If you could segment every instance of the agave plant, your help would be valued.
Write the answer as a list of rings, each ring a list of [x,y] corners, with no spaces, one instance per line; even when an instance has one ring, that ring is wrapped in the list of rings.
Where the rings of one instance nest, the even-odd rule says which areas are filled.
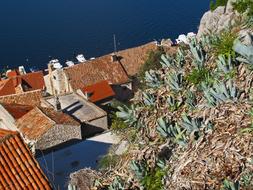
[[[236,182],[232,182],[226,179],[223,181],[223,185],[222,190],[239,190],[240,189],[240,185],[238,181]]]
[[[168,55],[163,54],[161,57],[161,59],[160,63],[164,69],[165,68],[176,67],[176,64],[173,58]]]
[[[154,88],[158,88],[162,85],[162,81],[158,79],[160,78],[158,76],[154,71],[150,70],[151,71],[146,71],[145,74],[145,81],[147,85],[148,86]]]
[[[192,39],[189,44],[190,48],[190,52],[192,53],[193,57],[193,62],[195,66],[199,69],[203,68],[206,61],[206,54],[200,43],[198,43],[196,38],[192,38]]]
[[[179,47],[176,55],[176,61],[177,63],[180,67],[184,67],[183,66],[185,63],[185,56],[183,50],[180,48]]]
[[[219,71],[221,71],[226,74],[230,73],[234,69],[232,63],[230,54],[227,59],[224,55],[219,55],[218,57],[217,64]]]
[[[145,176],[147,171],[146,172],[146,168],[143,164],[136,162],[138,161],[133,160],[132,162],[131,160],[130,167],[130,168],[134,173],[138,180],[142,180],[144,176]]]
[[[226,81],[228,82],[222,82],[215,84],[214,84],[212,88],[209,88],[202,84],[203,92],[204,92],[204,96],[207,101],[209,105],[214,106],[218,105],[220,103],[228,101],[237,101],[240,95],[240,94],[239,90],[235,87],[231,80]]]
[[[117,113],[116,111],[116,116],[124,120],[124,122],[130,125],[131,126],[135,126],[133,125],[137,124],[137,118],[135,114],[135,108],[132,104],[130,108],[125,105],[122,106],[119,106],[117,107],[119,111]]]
[[[245,63],[250,64],[252,65],[253,63],[253,44],[252,44],[248,46],[247,46],[243,44],[241,44],[243,43],[239,41],[235,41],[237,42],[235,43],[233,48],[235,52],[241,55],[241,57],[237,57],[236,59],[241,62]]]
[[[169,86],[172,90],[177,91],[177,92],[181,90],[183,86],[183,74],[179,72],[180,73],[172,72],[168,74],[165,81],[168,86],[169,84]]]
[[[186,104],[188,104],[191,108],[195,108],[196,104],[197,106],[197,102],[196,95],[191,91],[187,91],[186,94]]]
[[[171,96],[168,96],[167,101],[166,100],[167,104],[171,110],[172,111],[176,111],[174,110],[178,109],[181,104],[182,103],[176,100],[176,99]]]
[[[183,129],[183,132],[177,124],[173,124],[169,122],[165,122],[163,118],[162,117],[157,120],[157,126],[158,124],[157,130],[162,137],[166,138],[170,138],[176,143],[183,146],[186,145],[186,139],[184,133],[185,132]]]
[[[202,119],[196,118],[192,118],[188,116],[184,115],[183,114],[181,124],[184,129],[186,129],[188,134],[191,134],[193,132],[198,131],[202,128],[204,127],[204,123]]]
[[[124,190],[124,188],[125,190],[124,185],[121,179],[117,176],[113,181],[112,183],[108,188],[108,190]]]
[[[219,40],[218,39],[217,35],[207,34],[209,35],[205,35],[201,36],[200,40],[203,47],[207,47],[205,48],[210,49],[215,42]]]
[[[146,106],[154,106],[155,104],[155,99],[154,95],[147,93],[143,92],[143,101]]]

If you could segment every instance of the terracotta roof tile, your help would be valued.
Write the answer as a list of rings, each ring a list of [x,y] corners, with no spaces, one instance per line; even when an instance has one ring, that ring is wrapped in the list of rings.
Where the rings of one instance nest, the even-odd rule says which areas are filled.
[[[107,80],[111,83],[114,84],[118,84],[125,83],[129,81],[129,79],[121,65],[117,62],[113,62],[111,61],[111,57],[112,56],[109,55],[98,58],[94,59],[96,60],[91,60],[71,67],[65,68],[65,72],[73,89],[75,90],[83,88],[84,86],[91,85],[103,80]]]
[[[37,189],[50,190],[52,189],[47,178],[42,171],[38,163],[31,153],[29,149],[22,139],[18,133],[13,132],[0,129],[0,134],[6,134],[0,136],[0,189],[9,189],[13,190],[20,189],[25,189],[32,190]]]
[[[50,108],[40,107],[40,109],[43,113],[57,124],[61,124],[70,125],[78,126],[81,124],[75,120],[70,116],[64,113],[59,111],[55,111],[54,109]]]
[[[4,96],[0,96],[0,103],[15,104],[32,105],[32,106],[36,105],[40,105],[41,104],[42,94],[41,90],[35,90],[37,91],[24,92],[26,93],[18,94],[8,95]]]
[[[14,70],[13,71],[7,72],[7,76],[8,78],[15,77],[21,74],[18,72],[20,71]]]
[[[11,79],[8,79],[0,81],[0,96],[3,96],[11,94],[15,94],[16,93],[15,88],[13,85],[13,83]]]
[[[40,90],[44,89],[45,85],[43,74],[41,71],[32,73],[30,73],[23,75],[17,75],[19,74],[15,71],[12,71],[8,73],[8,76],[9,78],[3,81],[1,81],[0,86],[0,96],[9,95],[19,93],[19,91],[17,91],[17,87],[21,85],[23,93],[24,92],[37,90],[41,89]],[[15,75],[14,72],[16,73]]]
[[[54,109],[50,108],[35,107],[35,108],[30,111],[25,115],[16,121],[16,125],[22,134],[24,134],[28,139],[33,140],[39,139],[42,135],[46,133],[49,129],[55,126],[55,124],[63,124],[67,125],[80,126],[80,124],[71,117],[68,115],[61,112],[54,111]]]
[[[87,86],[82,89],[81,89],[84,94],[87,93],[91,94],[90,95],[89,100],[94,103],[105,99],[108,98],[113,97],[115,94],[113,90],[109,84],[108,81],[102,81],[93,85]]]
[[[16,104],[2,104],[3,107],[12,115],[14,119],[18,119],[20,118],[34,108],[33,107],[33,106],[26,105]]]
[[[120,57],[121,57],[120,61],[123,66],[128,74],[129,76],[133,76],[137,74],[139,71],[141,67],[145,62],[147,60],[148,56],[151,51],[155,51],[157,48],[156,43],[154,42],[150,42],[150,43],[137,47],[128,49],[126,50],[120,51],[116,54]]]
[[[111,54],[107,55],[91,60],[85,62],[71,67],[65,68],[65,72],[69,79],[70,84],[74,90],[81,89],[85,86],[92,85],[103,80],[107,80],[110,84],[120,84],[127,83],[129,80],[128,76],[132,76],[136,74],[139,70],[142,64],[144,64],[145,60],[147,57],[149,52],[157,48],[155,43],[152,42],[145,45],[125,50],[117,52],[118,58],[119,56],[119,61],[112,62],[111,58]]]

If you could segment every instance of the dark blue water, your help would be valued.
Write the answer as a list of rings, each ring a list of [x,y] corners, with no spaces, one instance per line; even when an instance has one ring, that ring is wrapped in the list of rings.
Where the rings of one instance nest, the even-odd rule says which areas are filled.
[[[8,65],[13,68],[20,65],[31,66],[36,66],[40,68],[45,68],[50,56],[58,58],[62,61],[68,59],[72,59],[74,54],[83,53],[87,58],[92,57],[96,57],[113,51],[113,34],[116,34],[118,43],[118,49],[123,49],[139,45],[150,41],[154,39],[169,38],[176,38],[178,34],[190,31],[196,31],[201,17],[208,8],[209,0],[0,0],[0,69],[4,66]],[[30,60],[27,63],[26,59]]]

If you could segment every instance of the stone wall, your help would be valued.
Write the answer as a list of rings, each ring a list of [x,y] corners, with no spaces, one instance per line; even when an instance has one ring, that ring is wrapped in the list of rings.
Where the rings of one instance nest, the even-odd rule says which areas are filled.
[[[132,98],[134,94],[133,93],[132,84],[130,81],[129,83],[120,85],[113,85],[111,86],[113,90],[115,93],[115,98],[118,100],[122,101],[126,101]]]
[[[53,71],[52,70],[51,78],[51,82],[50,79],[50,74],[46,75],[44,78],[47,91],[47,93],[51,94],[52,95],[55,93],[53,92],[57,92],[57,94],[61,94],[68,93],[73,91],[70,86],[68,82],[67,76],[66,75],[64,71],[64,69],[57,69]],[[52,85],[51,83],[52,80]]]
[[[15,121],[13,117],[8,113],[2,105],[0,105],[0,127],[1,129],[5,129],[15,131],[17,130],[17,127],[15,125]]]
[[[59,125],[55,125],[55,126],[48,130],[36,143],[36,149],[38,149],[43,150],[48,149],[60,144],[64,143],[68,141],[77,139],[81,140],[82,138],[81,130],[81,126],[60,125]]]
[[[108,122],[107,115],[105,116],[83,124],[82,129],[82,134],[83,138],[85,138],[93,136],[99,133],[103,132],[108,129]]]

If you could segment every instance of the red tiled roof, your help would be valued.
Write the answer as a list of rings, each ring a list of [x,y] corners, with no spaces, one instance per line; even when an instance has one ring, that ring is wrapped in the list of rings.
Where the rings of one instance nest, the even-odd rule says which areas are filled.
[[[8,79],[0,81],[0,96],[6,96],[4,95],[14,94],[16,93],[15,88],[11,79]]]
[[[93,85],[87,86],[82,89],[83,94],[88,93],[92,95],[89,98],[90,101],[94,103],[105,99],[108,98],[113,97],[115,94],[113,90],[109,84],[108,81],[102,81]]]
[[[32,91],[19,94],[8,95],[4,96],[0,96],[0,103],[13,104],[31,105],[33,106],[35,105],[39,105],[41,104],[42,94],[41,90],[35,90],[37,91]]]
[[[43,74],[41,71],[32,73],[30,73],[23,75],[14,75],[13,73],[19,74],[15,72],[17,71],[12,71],[7,74],[9,77],[10,78],[0,82],[0,96],[8,95],[12,94],[16,94],[16,86],[17,88],[20,84],[26,93],[27,91],[40,90],[44,89],[45,85]]]
[[[145,45],[125,50],[117,52],[118,57],[119,61],[112,62],[110,54],[91,60],[85,62],[71,67],[65,68],[65,72],[68,78],[71,85],[74,90],[81,89],[85,86],[92,85],[101,81],[106,80],[111,84],[120,84],[127,83],[129,80],[128,76],[132,76],[138,73],[139,70],[146,60],[150,51],[156,50],[157,46],[154,42],[152,42]]]
[[[28,139],[33,140],[39,139],[45,133],[56,124],[63,124],[68,125],[79,126],[81,125],[70,116],[61,112],[54,111],[54,109],[50,108],[35,107],[34,109],[33,109],[25,115],[16,121],[16,124],[21,133],[25,135]]]
[[[17,132],[3,129],[0,128],[0,140],[5,137],[12,134],[16,134]]]
[[[115,84],[120,84],[125,83],[129,81],[129,79],[127,75],[121,65],[117,62],[113,62],[111,61],[111,57],[112,56],[109,55],[98,58],[94,59],[96,60],[91,60],[84,63],[78,64],[71,67],[65,68],[65,72],[73,89],[75,90],[83,88],[84,86],[91,85],[103,80],[108,80],[110,83]]]
[[[33,106],[26,105],[16,104],[2,104],[2,105],[9,113],[10,114],[12,115],[14,119],[18,119],[25,115],[26,114],[31,110],[33,109]]]
[[[52,189],[47,178],[42,171],[38,163],[27,146],[23,141],[19,134],[0,129],[0,134],[5,134],[0,136],[0,189],[8,189],[12,190],[25,189],[32,190],[37,189],[50,190]]]
[[[19,72],[16,70],[12,70],[14,71],[11,71],[7,73],[7,77],[10,78],[15,77],[19,75]]]
[[[126,71],[129,76],[133,76],[137,74],[139,71],[141,67],[145,62],[147,59],[150,52],[153,51],[157,50],[157,46],[155,42],[150,42],[150,43],[140,46],[133,48],[128,49],[126,50],[120,51],[116,54],[120,57],[121,57],[120,61]]]

